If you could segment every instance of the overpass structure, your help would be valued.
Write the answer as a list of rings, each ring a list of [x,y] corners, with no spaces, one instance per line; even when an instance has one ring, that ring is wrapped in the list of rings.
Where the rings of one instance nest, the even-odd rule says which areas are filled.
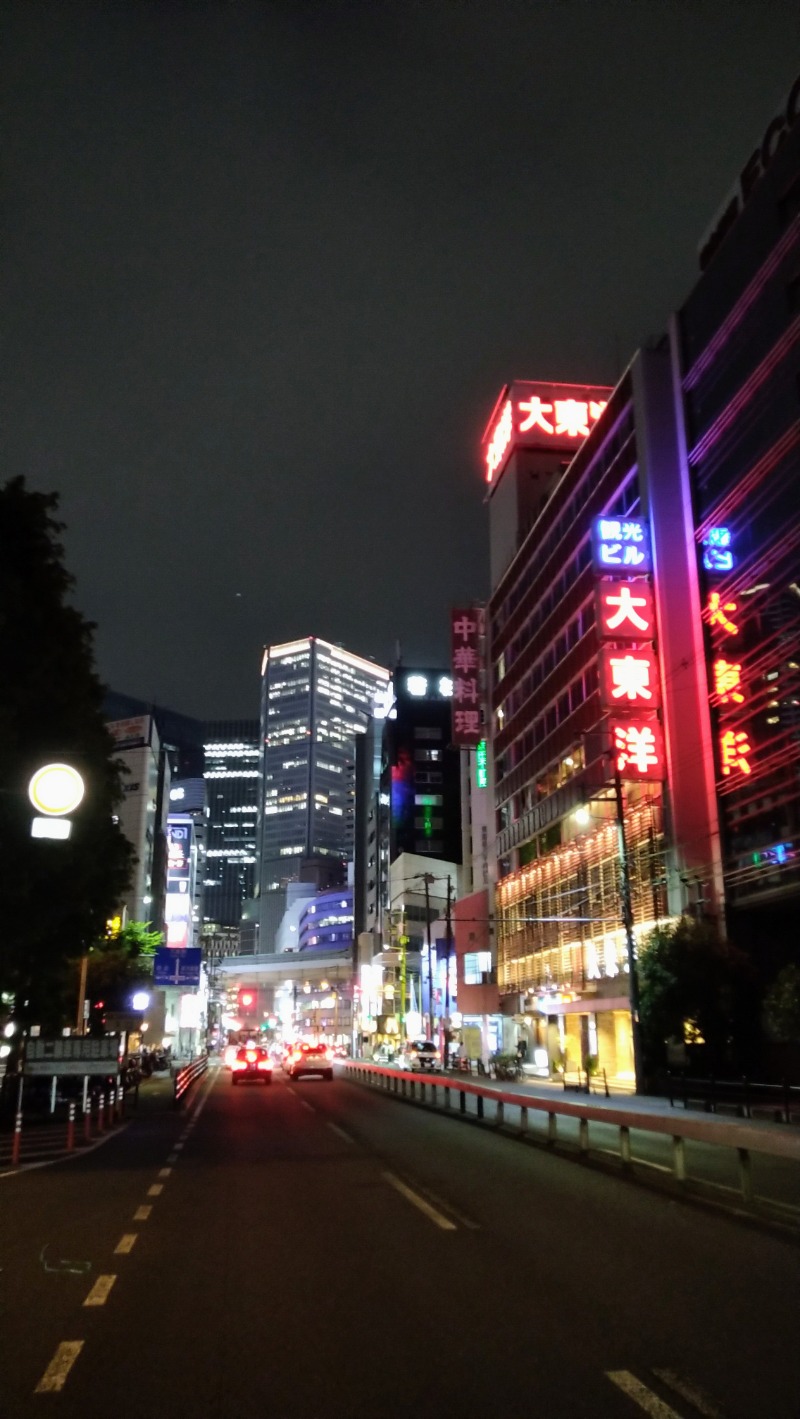
[[[337,952],[290,952],[227,956],[220,959],[217,979],[223,983],[236,984],[245,982],[249,985],[275,987],[289,982],[304,985],[318,986],[325,982],[330,984],[350,982],[354,975],[354,961],[352,948]]]

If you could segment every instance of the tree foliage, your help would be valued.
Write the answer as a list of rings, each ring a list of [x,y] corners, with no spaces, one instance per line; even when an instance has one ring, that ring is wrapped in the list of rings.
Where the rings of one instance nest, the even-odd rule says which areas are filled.
[[[749,980],[749,965],[743,953],[721,937],[713,924],[683,916],[676,924],[657,928],[644,939],[637,960],[642,1036],[648,1063],[656,1067],[664,1062],[665,1044],[668,1039],[684,1040],[684,1027],[687,1023],[706,1044],[708,1065],[715,1069],[731,1060],[731,1052],[735,1047],[743,991]]]
[[[764,1017],[768,1032],[775,1041],[782,1044],[800,1044],[800,967],[796,964],[789,964],[780,971],[764,996]]]
[[[94,1008],[101,1000],[106,1010],[125,1010],[135,989],[152,982],[155,949],[163,943],[164,933],[150,930],[148,924],[134,921],[129,923],[118,932],[105,936],[92,945],[88,953],[86,997],[90,1004],[90,1021],[94,1022]],[[66,1009],[68,1016],[72,1009],[80,964],[78,959],[70,962],[67,976]]]
[[[93,666],[93,627],[69,601],[74,583],[64,564],[57,495],[30,491],[20,477],[0,486],[0,662],[3,668],[3,693],[0,697],[0,900],[4,909],[0,948],[0,989],[15,993],[18,1012],[49,1026],[60,1023],[62,977],[67,960],[83,953],[98,937],[129,882],[133,853],[117,824],[113,812],[122,794],[121,771],[102,716],[103,689]],[[85,777],[86,795],[74,817],[69,841],[40,840],[30,837],[31,808],[26,789],[33,772],[49,760],[70,762]]]

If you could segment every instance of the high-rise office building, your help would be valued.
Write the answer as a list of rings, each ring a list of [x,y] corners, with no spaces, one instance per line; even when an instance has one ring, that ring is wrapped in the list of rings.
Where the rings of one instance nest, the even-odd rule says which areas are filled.
[[[256,839],[260,773],[259,725],[257,719],[210,721],[205,725],[204,774],[209,814],[208,818],[204,884],[204,926],[207,933],[219,927],[239,929],[243,903],[254,895],[256,856]]]
[[[262,789],[258,837],[261,949],[270,951],[284,909],[285,889],[291,880],[310,880],[320,888],[344,883],[346,862],[353,857],[355,739],[365,729],[377,696],[385,694],[390,678],[388,670],[317,637],[308,638],[264,648],[261,680],[261,755]]]

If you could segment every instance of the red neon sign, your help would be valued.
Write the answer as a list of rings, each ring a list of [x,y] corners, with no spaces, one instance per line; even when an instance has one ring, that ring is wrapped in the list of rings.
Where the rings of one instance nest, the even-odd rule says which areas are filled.
[[[483,440],[487,483],[491,483],[502,469],[512,449],[517,446],[574,450],[587,435],[605,408],[611,388],[516,381],[503,390],[491,418]]]
[[[646,641],[655,639],[655,615],[652,589],[649,583],[643,580],[629,581],[608,580],[597,584],[597,621],[601,637],[620,641]]]
[[[660,725],[655,721],[611,720],[609,724],[611,735],[611,744],[615,767],[622,778],[655,781],[665,779],[663,736]]]
[[[653,709],[660,705],[660,690],[656,657],[651,649],[645,648],[634,651],[627,649],[617,651],[604,645],[600,651],[601,688],[604,706],[611,708],[633,707]]]

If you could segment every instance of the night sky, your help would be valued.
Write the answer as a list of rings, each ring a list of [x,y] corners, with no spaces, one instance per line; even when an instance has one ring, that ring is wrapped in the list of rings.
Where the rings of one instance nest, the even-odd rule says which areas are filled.
[[[488,592],[480,435],[502,384],[511,377],[613,383],[641,341],[659,330],[696,278],[696,244],[800,68],[800,4],[772,0],[259,0],[7,1],[1,6],[5,232],[3,266],[3,473],[60,493],[78,606],[97,623],[97,666],[112,687],[203,717],[256,714],[261,645],[313,632],[391,665],[399,639],[406,664],[446,662],[449,605]]]

